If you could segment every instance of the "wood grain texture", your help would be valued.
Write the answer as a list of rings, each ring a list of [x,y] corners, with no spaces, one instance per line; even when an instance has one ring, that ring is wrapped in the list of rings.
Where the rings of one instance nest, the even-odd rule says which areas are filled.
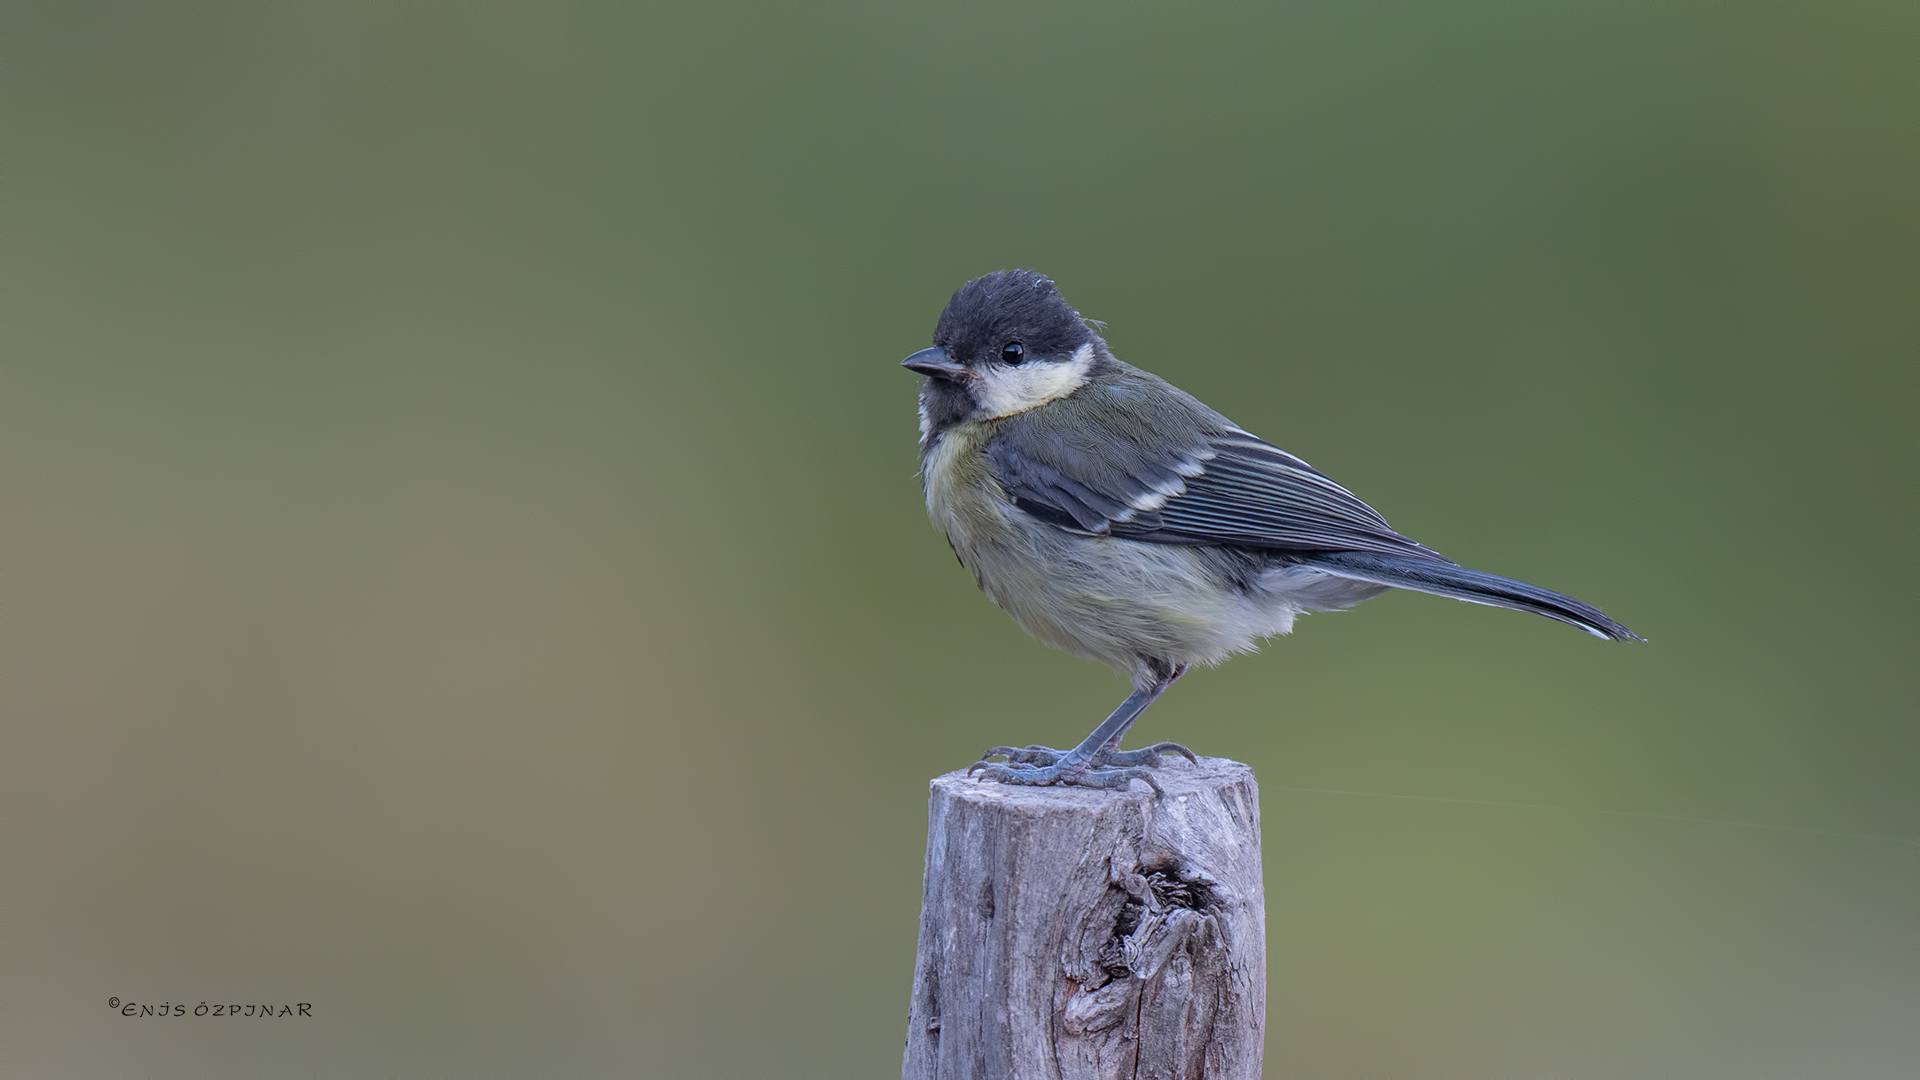
[[[1225,759],[1202,758],[1197,768],[1180,761],[1156,771],[1167,795],[1158,800],[1143,783],[1126,792],[1003,785],[949,773],[932,781],[920,927],[902,1076],[907,1080],[1253,1080],[1260,1075],[1265,999],[1264,921],[1257,790],[1251,768]]]

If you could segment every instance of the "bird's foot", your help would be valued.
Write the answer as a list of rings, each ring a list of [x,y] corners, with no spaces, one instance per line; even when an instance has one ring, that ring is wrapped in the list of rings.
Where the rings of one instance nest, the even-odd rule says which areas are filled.
[[[1165,793],[1151,774],[1151,769],[1160,765],[1162,753],[1175,753],[1197,765],[1197,758],[1186,746],[1172,742],[1162,742],[1132,750],[1102,749],[1083,761],[1070,761],[1070,752],[1037,745],[1020,748],[1004,746],[990,748],[967,772],[1003,783],[1036,786],[1057,784],[1124,790],[1134,778],[1144,780],[1158,795]],[[1005,763],[989,762],[986,758],[1005,757]]]

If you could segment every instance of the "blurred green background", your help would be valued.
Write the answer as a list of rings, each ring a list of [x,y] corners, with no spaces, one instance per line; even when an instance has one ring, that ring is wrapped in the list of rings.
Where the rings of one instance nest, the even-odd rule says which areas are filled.
[[[1126,691],[1118,677],[1030,642],[979,594],[925,520],[914,475],[914,378],[897,368],[963,279],[1006,265],[1040,267],[1137,362],[1331,473],[1407,532],[1460,560],[1589,598],[1651,640],[1610,646],[1545,620],[1401,593],[1303,622],[1293,638],[1182,683],[1136,730],[1250,762],[1263,781],[1272,1077],[1883,1077],[1920,1074],[1920,678],[1915,677],[1920,374],[1920,8],[1910,3],[1662,3],[1131,5],[6,5],[0,25],[0,1073],[17,1077],[463,1076],[853,1077],[897,1075],[918,906],[926,781],[997,741],[1075,740]],[[314,1002],[312,1020],[122,1019],[107,997],[144,1002]]]

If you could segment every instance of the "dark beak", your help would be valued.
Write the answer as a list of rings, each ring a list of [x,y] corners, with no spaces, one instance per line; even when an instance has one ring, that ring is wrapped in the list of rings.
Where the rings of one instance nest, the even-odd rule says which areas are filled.
[[[913,353],[901,361],[901,366],[933,378],[956,382],[972,377],[972,372],[964,366],[952,361],[942,347],[930,347]]]

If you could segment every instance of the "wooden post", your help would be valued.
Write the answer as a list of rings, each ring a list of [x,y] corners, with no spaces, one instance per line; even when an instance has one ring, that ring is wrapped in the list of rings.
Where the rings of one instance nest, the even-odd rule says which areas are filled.
[[[1226,759],[1201,757],[1198,768],[1177,760],[1155,771],[1164,799],[1137,781],[1129,791],[1003,785],[950,773],[932,780],[920,927],[902,1077],[907,1080],[1257,1080],[1260,1074],[1265,1002],[1264,917],[1256,783],[1250,767]]]

